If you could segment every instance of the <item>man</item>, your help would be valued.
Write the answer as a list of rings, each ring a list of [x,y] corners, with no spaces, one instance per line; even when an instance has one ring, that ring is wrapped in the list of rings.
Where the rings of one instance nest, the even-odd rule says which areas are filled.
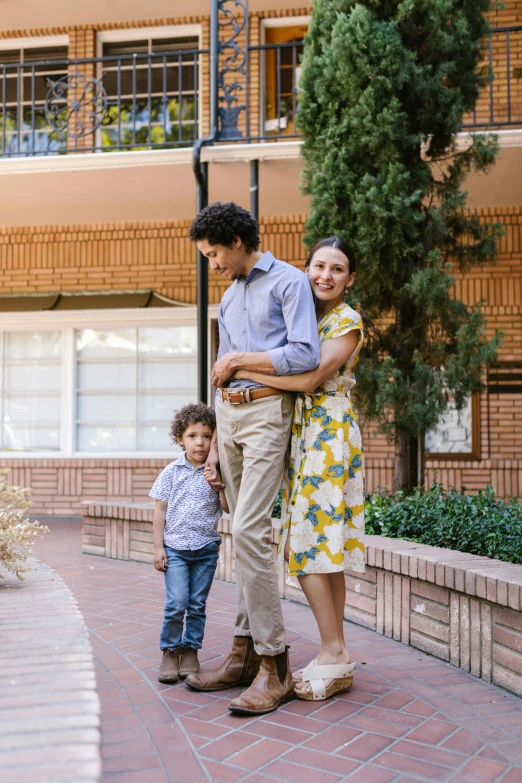
[[[231,711],[244,714],[262,714],[273,711],[293,695],[293,682],[289,665],[276,572],[272,552],[271,510],[282,479],[294,408],[293,395],[270,388],[268,376],[296,374],[315,369],[319,362],[319,347],[313,299],[307,278],[301,271],[261,250],[257,223],[248,211],[235,204],[217,202],[204,209],[195,219],[190,230],[190,237],[209,261],[211,269],[234,282],[222,298],[219,316],[220,346],[218,359],[212,370],[212,383],[218,387],[216,399],[217,441],[213,442],[207,463],[207,474],[211,484],[218,488],[217,467],[219,461],[227,499],[233,519],[232,531],[236,555],[237,618],[231,653],[217,670],[191,675],[185,681],[195,690],[214,691],[238,685],[251,685],[229,704]],[[267,386],[232,378],[239,369],[254,369],[267,373]]]

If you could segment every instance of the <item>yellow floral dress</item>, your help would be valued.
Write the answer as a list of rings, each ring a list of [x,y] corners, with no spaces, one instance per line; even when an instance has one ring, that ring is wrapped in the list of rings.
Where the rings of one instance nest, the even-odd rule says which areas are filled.
[[[365,572],[363,447],[357,419],[350,400],[351,390],[355,384],[353,369],[357,363],[363,339],[361,316],[344,302],[328,312],[318,324],[320,343],[343,335],[353,330],[361,331],[358,346],[348,361],[320,387],[312,394],[297,394],[290,447],[283,486],[278,568],[282,572],[284,547],[290,534],[289,576],[299,576],[314,573],[331,573],[348,569]]]

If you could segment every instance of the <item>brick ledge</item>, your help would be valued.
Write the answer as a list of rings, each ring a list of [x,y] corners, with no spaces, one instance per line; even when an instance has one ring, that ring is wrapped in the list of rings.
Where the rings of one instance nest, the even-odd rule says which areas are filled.
[[[29,570],[22,583],[10,573],[0,581],[0,595],[2,603],[0,665],[4,679],[4,703],[0,710],[0,731],[2,738],[0,753],[0,767],[9,780],[54,780],[61,779],[80,780],[84,783],[99,783],[101,776],[100,747],[100,708],[96,685],[93,656],[84,620],[73,595],[60,577],[45,564],[32,557],[28,559]],[[56,763],[51,760],[49,748],[53,749]]]

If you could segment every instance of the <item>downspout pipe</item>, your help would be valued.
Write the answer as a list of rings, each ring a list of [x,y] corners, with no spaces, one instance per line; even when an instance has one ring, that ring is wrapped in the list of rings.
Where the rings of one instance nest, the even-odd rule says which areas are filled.
[[[210,33],[210,134],[196,141],[193,148],[193,170],[197,187],[197,198],[196,209],[198,214],[208,203],[208,163],[201,163],[201,153],[204,146],[211,146],[218,138],[218,71],[219,37],[218,17],[219,9],[218,0],[211,0]],[[208,367],[209,361],[208,338],[208,260],[197,250],[197,344],[198,366],[198,399],[208,405]]]

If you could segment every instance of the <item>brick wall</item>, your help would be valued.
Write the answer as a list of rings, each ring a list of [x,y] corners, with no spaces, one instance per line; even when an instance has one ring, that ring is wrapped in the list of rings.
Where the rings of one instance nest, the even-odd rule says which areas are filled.
[[[163,223],[4,229],[0,230],[1,292],[69,291],[150,288],[177,300],[194,303],[196,298],[196,277],[194,248],[187,239],[188,221],[173,221]],[[145,496],[162,462],[138,460],[49,460],[0,461],[13,468],[12,480],[17,484],[32,486],[39,513],[77,513],[81,500],[92,498],[139,500]],[[427,460],[428,480],[435,468],[443,485],[478,489],[490,483],[502,494],[522,494],[522,408],[520,394],[483,394],[480,401],[481,441],[481,460]],[[483,220],[500,220],[505,227],[497,266],[475,270],[457,282],[457,293],[469,303],[484,300],[491,335],[498,327],[506,333],[500,354],[500,360],[522,360],[522,207],[479,210]],[[301,241],[305,215],[265,217],[261,222],[262,247],[271,249],[276,255],[302,267],[306,253]],[[391,486],[393,461],[391,447],[381,435],[365,427],[366,464],[368,488]],[[227,283],[210,273],[210,302],[218,303]]]
[[[72,515],[81,513],[81,505],[83,501],[101,498],[124,502],[134,502],[148,498],[148,494],[158,474],[169,460],[136,459],[87,459],[42,459],[0,460],[0,467],[10,467],[9,482],[16,486],[30,487],[32,491],[32,502],[31,515]]]
[[[196,277],[195,250],[188,238],[189,221],[166,221],[154,223],[117,224],[5,228],[0,228],[0,264],[3,273],[0,282],[0,293],[24,293],[44,291],[92,291],[151,288],[168,297],[187,303],[196,303]],[[305,252],[301,239],[305,215],[287,215],[280,217],[266,217],[259,222],[263,246],[269,248],[278,256],[298,265],[303,263]],[[209,293],[210,303],[219,303],[227,282],[210,271]]]

